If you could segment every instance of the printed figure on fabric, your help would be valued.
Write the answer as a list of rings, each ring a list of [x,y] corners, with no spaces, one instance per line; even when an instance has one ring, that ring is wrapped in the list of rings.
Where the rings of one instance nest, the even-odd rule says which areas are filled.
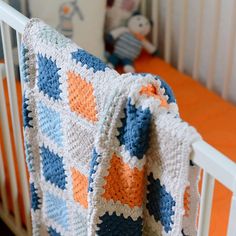
[[[80,20],[84,20],[84,17],[80,8],[78,5],[77,0],[75,0],[68,2],[64,3],[60,6],[59,13],[59,26],[58,24],[57,30],[59,31],[67,37],[69,38],[73,38],[73,33],[74,29],[73,22],[73,17],[77,14]]]

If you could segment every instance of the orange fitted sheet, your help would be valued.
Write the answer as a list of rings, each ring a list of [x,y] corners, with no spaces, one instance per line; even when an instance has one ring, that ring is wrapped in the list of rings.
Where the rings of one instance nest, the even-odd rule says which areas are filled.
[[[171,66],[158,58],[151,57],[147,55],[142,55],[140,59],[135,63],[136,71],[139,72],[146,72],[156,74],[162,77],[172,88],[176,96],[177,102],[179,106],[181,117],[195,127],[202,136],[204,140],[229,157],[234,161],[236,161],[236,107],[220,98],[220,97],[208,90],[188,76],[181,73]],[[230,204],[231,192],[222,186],[220,183],[216,182],[216,185],[214,195],[210,234],[212,236],[225,236],[227,231],[227,227]]]
[[[195,127],[207,142],[235,161],[236,161],[236,107],[225,101],[196,82],[191,78],[181,73],[168,64],[158,58],[154,58],[144,54],[140,59],[136,61],[135,65],[137,72],[146,72],[160,75],[172,88],[176,96],[180,111],[181,117]],[[228,218],[230,206],[230,201],[231,193],[219,183],[217,182],[215,188],[210,233],[211,236],[225,236],[226,234]],[[21,100],[20,83],[17,82],[18,103],[21,111]],[[7,178],[8,186],[8,191],[10,191],[9,186],[9,178]],[[17,173],[18,184],[19,186],[19,176]],[[20,195],[21,207],[22,209],[22,200]],[[1,135],[1,128],[0,131],[0,140],[2,140]],[[3,86],[7,86],[5,82]],[[4,145],[1,141],[0,145]]]

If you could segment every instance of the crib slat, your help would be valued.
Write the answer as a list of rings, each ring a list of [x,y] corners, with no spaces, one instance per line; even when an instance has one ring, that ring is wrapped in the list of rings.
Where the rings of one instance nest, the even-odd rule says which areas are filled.
[[[31,222],[30,205],[29,198],[27,198],[26,200],[25,198],[25,203],[24,203],[26,207],[25,208],[25,213],[27,228],[28,235],[31,235]],[[20,33],[18,32],[16,32],[17,43],[18,55],[18,59],[20,65],[21,46],[21,41],[22,37]],[[20,69],[20,74],[21,88],[22,96],[23,98],[24,90],[24,82]],[[28,182],[26,178],[26,186],[28,189]]]
[[[179,43],[178,60],[178,70],[182,72],[183,72],[184,62],[184,56],[186,40],[186,29],[187,25],[188,9],[188,0],[182,0],[182,11],[180,25]]]
[[[147,14],[147,0],[141,0],[141,13],[146,16]]]
[[[210,58],[208,70],[207,77],[207,87],[208,89],[212,89],[213,82],[214,82],[216,61],[217,51],[218,47],[219,31],[219,25],[221,9],[221,0],[216,0],[214,6],[215,4],[215,8],[214,21],[213,19],[214,24],[212,28],[213,28],[212,35],[213,40],[212,41],[212,45],[210,54]]]
[[[232,78],[233,65],[234,59],[234,51],[236,35],[236,2],[235,0],[232,9],[231,24],[231,28],[229,38],[227,53],[227,58],[228,58],[226,71],[225,73],[223,87],[222,92],[221,94],[224,99],[227,99],[228,97],[228,92],[231,78]]]
[[[19,227],[21,223],[20,222],[20,217],[18,205],[18,191],[16,177],[14,165],[13,155],[12,150],[13,148],[11,144],[9,127],[7,114],[6,103],[4,92],[2,77],[0,74],[0,121],[2,125],[1,128],[2,126],[3,141],[6,152],[7,170],[9,174],[10,182],[11,193],[13,204],[13,212],[15,217],[15,221],[18,228]]]
[[[228,227],[227,236],[235,236],[236,230],[236,225],[235,221],[236,217],[236,189],[234,194],[233,192],[233,195],[231,201],[231,205],[230,214]]]
[[[158,22],[158,14],[159,8],[158,10],[159,0],[152,0],[151,7],[151,18],[153,23],[152,32],[152,41],[154,45],[158,48],[158,29],[159,31]]]
[[[3,22],[1,24],[3,43],[4,54],[6,66],[7,78],[7,83],[9,95],[11,115],[12,121],[14,141],[15,141],[17,156],[17,164],[19,171],[22,190],[23,199],[24,205],[24,210],[26,217],[27,223],[26,221],[26,226],[29,231],[31,227],[30,218],[30,203],[28,185],[28,181],[26,173],[25,159],[24,156],[22,136],[21,132],[17,101],[16,86],[14,69],[11,44],[10,31],[9,26]]]
[[[21,34],[17,32],[16,33],[17,43],[18,55],[18,59],[20,65],[21,46]],[[23,79],[21,79],[22,78],[21,71],[20,69],[20,73],[21,88],[22,95],[23,97],[24,86]]]
[[[202,189],[201,194],[200,211],[198,227],[198,236],[208,235],[210,224],[210,220],[212,204],[212,201],[214,189],[214,185],[215,181],[213,177],[209,175],[206,171],[204,171],[203,176]]]
[[[0,149],[0,183],[1,195],[2,201],[3,211],[7,213],[5,214],[9,214],[8,207],[7,197],[6,192],[6,178],[5,173],[3,160],[3,156],[1,148]],[[1,80],[1,75],[0,78]]]
[[[167,0],[166,10],[165,27],[165,59],[169,64],[171,60],[171,40],[172,22],[172,13],[173,1],[171,0]]]
[[[21,14],[22,12],[25,16],[27,13],[27,0],[20,0],[21,4]]]
[[[194,49],[195,47],[194,54],[194,60],[192,76],[195,80],[196,80],[200,79],[198,78],[200,58],[201,47],[202,29],[203,9],[204,11],[204,0],[199,0],[199,14],[197,18],[197,27],[195,37],[196,41],[195,42]]]

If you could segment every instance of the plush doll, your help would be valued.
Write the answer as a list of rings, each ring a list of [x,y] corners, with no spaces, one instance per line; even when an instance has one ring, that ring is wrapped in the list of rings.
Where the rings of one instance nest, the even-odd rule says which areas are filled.
[[[133,64],[134,60],[139,56],[143,48],[151,54],[156,56],[158,53],[156,47],[152,44],[145,38],[151,30],[151,22],[144,16],[140,14],[135,14],[129,18],[127,23],[127,27],[120,27],[111,31],[106,37],[106,41],[111,44],[113,44],[113,49],[112,53],[107,57],[109,66],[113,68],[118,65],[122,65],[125,72],[135,72]]]

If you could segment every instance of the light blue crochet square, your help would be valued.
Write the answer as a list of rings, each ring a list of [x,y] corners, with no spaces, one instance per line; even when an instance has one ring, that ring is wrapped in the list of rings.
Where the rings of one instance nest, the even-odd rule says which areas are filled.
[[[39,125],[42,133],[54,141],[58,146],[62,146],[63,144],[63,137],[61,121],[60,114],[54,110],[51,109],[41,102],[37,103],[38,113]]]
[[[69,226],[69,221],[68,210],[66,204],[66,202],[62,199],[50,193],[45,193],[45,199],[44,197],[45,205],[45,209],[47,216],[58,224],[62,226],[65,230],[67,230]]]

